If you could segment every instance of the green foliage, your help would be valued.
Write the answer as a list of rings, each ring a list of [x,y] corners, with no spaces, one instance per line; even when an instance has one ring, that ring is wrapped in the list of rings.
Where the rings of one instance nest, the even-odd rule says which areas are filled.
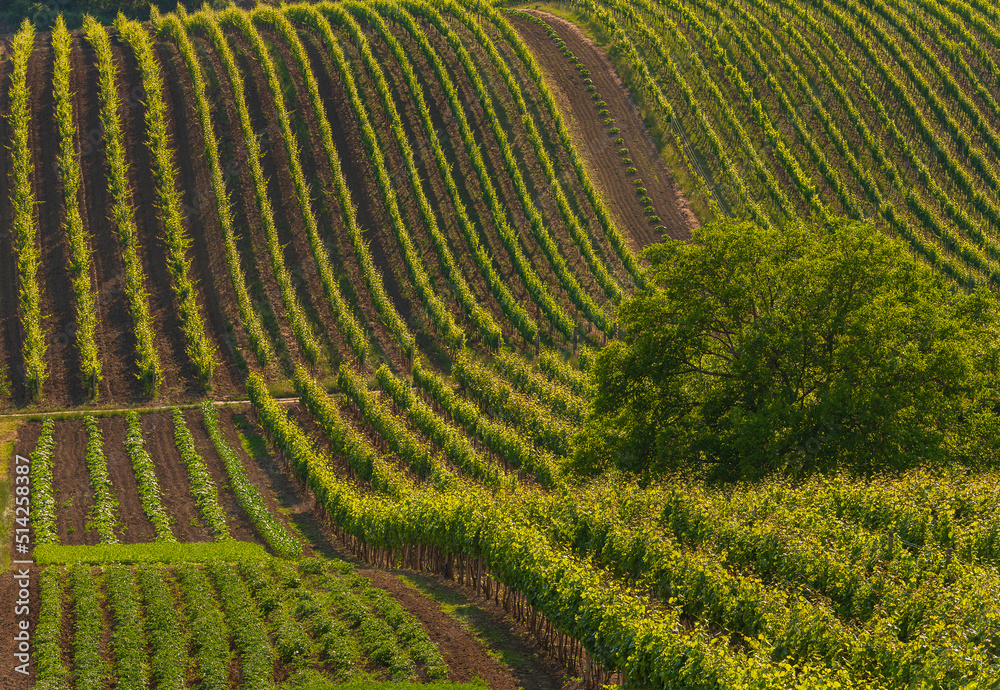
[[[89,565],[77,564],[70,569],[70,575],[74,605],[75,628],[73,646],[73,687],[85,690],[101,690],[110,678],[110,666],[102,656],[104,625],[101,611],[102,607],[95,580]]]
[[[109,563],[153,563],[202,562],[213,559],[227,559],[231,560],[252,559],[260,560],[267,557],[267,552],[261,545],[233,540],[218,542],[195,542],[187,543],[165,542],[138,544],[104,544],[93,546],[77,545],[73,546],[39,545],[33,553],[38,564],[64,564],[82,562],[98,564]]]
[[[278,555],[287,558],[297,557],[302,552],[302,543],[288,532],[273,516],[267,506],[260,492],[250,479],[242,462],[236,452],[227,441],[220,430],[218,412],[213,401],[205,401],[201,407],[203,423],[211,440],[224,465],[237,500],[263,538]]]
[[[118,544],[119,540],[115,533],[116,528],[120,528],[118,516],[118,503],[108,471],[106,458],[103,449],[103,437],[97,418],[88,415],[84,420],[88,435],[85,454],[92,487],[94,491],[94,505],[91,512],[90,519],[99,536],[101,544]]]
[[[167,130],[167,107],[163,99],[164,86],[159,63],[155,56],[152,40],[144,27],[119,15],[115,25],[119,35],[132,48],[140,69],[145,100],[145,120],[160,220],[164,228],[164,240],[167,250],[166,261],[185,339],[185,350],[199,380],[206,389],[211,388],[213,370],[218,366],[215,349],[206,333],[205,319],[197,299],[197,287],[190,275],[190,260],[186,255],[191,242],[186,233],[181,206],[181,194],[177,188],[177,176]]]
[[[36,545],[57,544],[59,540],[56,522],[56,505],[53,486],[54,441],[54,421],[49,418],[42,423],[42,428],[34,450],[30,454],[31,520]]]
[[[575,462],[586,470],[610,464],[633,471],[656,471],[683,463],[713,463],[724,474],[755,474],[779,468],[794,472],[821,466],[850,465],[863,470],[905,466],[921,459],[939,460],[952,454],[964,459],[989,458],[998,448],[996,376],[1000,356],[997,301],[988,293],[960,294],[911,259],[902,245],[864,224],[834,219],[819,225],[792,225],[779,232],[744,223],[718,223],[695,231],[696,243],[669,242],[646,250],[656,288],[637,294],[618,315],[625,336],[601,352],[592,371],[597,390],[589,421],[576,440]]]
[[[101,122],[104,130],[105,150],[109,175],[110,215],[116,227],[125,266],[125,291],[136,340],[138,377],[147,397],[155,397],[163,380],[162,367],[154,343],[154,334],[148,298],[144,285],[145,279],[139,249],[131,188],[128,179],[128,167],[125,156],[124,136],[119,112],[122,102],[117,89],[117,70],[106,29],[89,16],[84,19],[85,37],[96,54],[101,108]]]
[[[70,245],[69,269],[76,301],[77,328],[75,336],[80,356],[81,374],[90,399],[97,398],[102,377],[102,365],[95,339],[97,324],[97,310],[91,280],[90,238],[83,226],[80,205],[81,166],[77,156],[76,127],[73,117],[72,96],[70,89],[70,56],[72,40],[60,14],[57,20],[52,36],[54,59],[53,87],[56,116],[60,138],[58,168],[63,187],[63,198],[66,211],[63,225]]]
[[[42,387],[48,375],[44,358],[47,346],[41,311],[41,294],[38,279],[41,257],[35,213],[35,198],[32,188],[33,168],[29,138],[31,116],[28,105],[29,89],[27,82],[28,62],[34,44],[34,27],[26,20],[13,41],[13,69],[11,74],[9,127],[11,131],[12,171],[12,192],[11,201],[14,211],[11,233],[16,256],[18,280],[18,295],[24,342],[22,348],[27,388],[31,398],[37,400],[42,397]]]
[[[124,445],[131,461],[137,482],[138,494],[144,511],[155,529],[157,541],[177,542],[170,529],[171,519],[163,507],[161,500],[162,493],[155,472],[155,464],[146,449],[141,427],[139,413],[133,410],[126,413],[126,432]]]
[[[141,586],[147,619],[147,630],[151,649],[150,657],[152,677],[155,681],[157,687],[166,690],[181,690],[185,687],[187,660],[187,647],[189,634],[181,623],[178,611],[178,603],[175,599],[165,578],[165,571],[156,567],[143,566],[138,569],[138,579]]]
[[[263,627],[261,613],[253,600],[247,587],[232,564],[216,560],[208,562],[207,566],[220,597],[226,621],[230,629],[236,646],[240,653],[240,688],[269,688],[272,684],[274,661],[274,650]]]
[[[50,567],[42,571],[39,588],[40,608],[37,626],[34,633],[34,642],[36,646],[36,687],[40,690],[54,690],[65,687],[69,671],[63,663],[60,644],[62,623],[62,608],[63,586],[61,580],[62,571],[58,568]]]
[[[231,539],[226,520],[225,512],[219,504],[217,487],[204,461],[194,443],[193,437],[186,424],[182,410],[174,407],[173,414],[175,441],[183,463],[188,470],[190,490],[197,503],[202,516],[217,541]]]
[[[194,564],[182,564],[175,569],[184,601],[184,608],[187,627],[190,631],[200,687],[206,690],[224,689],[229,688],[228,677],[228,668],[233,655],[229,645],[229,629],[209,581],[202,569]]]
[[[113,617],[111,645],[114,656],[114,669],[117,686],[142,689],[148,685],[150,672],[146,658],[146,638],[142,608],[139,601],[135,577],[129,568],[118,564],[105,569],[107,577],[107,589]]]

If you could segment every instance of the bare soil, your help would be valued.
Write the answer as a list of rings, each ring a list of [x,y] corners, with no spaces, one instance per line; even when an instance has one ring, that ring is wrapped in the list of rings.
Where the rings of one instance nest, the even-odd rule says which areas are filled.
[[[190,491],[190,484],[187,469],[183,464],[175,442],[173,421],[169,413],[156,412],[142,416],[141,426],[146,443],[146,447],[155,464],[157,477],[162,493],[162,503],[165,510],[174,522],[171,528],[173,535],[181,542],[191,542],[212,541],[211,535],[201,521],[199,509]]]
[[[86,462],[86,448],[88,435],[82,420],[72,419],[56,423],[54,434],[55,440],[53,478],[53,491],[56,502],[56,522],[60,543],[68,545],[96,545],[99,540],[98,532],[87,528],[88,518],[94,504],[94,495]]]
[[[543,27],[521,17],[509,18],[538,61],[575,140],[576,145],[596,186],[603,192],[622,229],[636,250],[660,240],[643,212],[632,179],[641,177],[668,237],[686,240],[697,221],[672,177],[644,123],[638,108],[603,49],[597,46],[572,22],[546,12],[528,10],[549,24],[590,72],[589,76],[621,131],[616,137],[609,134],[579,73],[548,36]],[[627,174],[614,140],[617,136],[623,138],[637,172],[634,176]]]
[[[99,422],[104,440],[104,452],[113,486],[119,505],[119,514],[122,527],[120,538],[123,543],[148,543],[155,540],[155,529],[143,510],[139,497],[137,481],[131,460],[124,446],[126,427],[126,419],[122,414],[103,418]]]

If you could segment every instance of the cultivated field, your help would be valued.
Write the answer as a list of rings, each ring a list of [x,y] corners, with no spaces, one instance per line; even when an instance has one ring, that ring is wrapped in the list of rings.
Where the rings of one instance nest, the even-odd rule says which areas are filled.
[[[715,487],[691,480],[576,479],[567,465],[594,391],[588,374],[601,347],[618,336],[617,307],[647,284],[638,252],[665,237],[686,240],[698,223],[731,216],[779,227],[793,219],[839,214],[871,220],[964,288],[997,280],[999,129],[996,12],[986,4],[930,0],[892,5],[586,0],[509,9],[469,0],[348,0],[332,3],[185,12],[42,32],[27,27],[2,42],[0,216],[13,251],[0,252],[0,351],[9,489],[29,514],[12,512],[10,556],[30,584],[3,575],[4,602],[28,589],[31,612],[4,614],[4,630],[29,621],[29,678],[8,670],[18,644],[4,641],[1,676],[12,687],[326,687],[339,683],[482,681],[494,688],[636,687],[791,688],[991,687],[1000,681],[995,474],[957,471],[859,479],[843,476]]]

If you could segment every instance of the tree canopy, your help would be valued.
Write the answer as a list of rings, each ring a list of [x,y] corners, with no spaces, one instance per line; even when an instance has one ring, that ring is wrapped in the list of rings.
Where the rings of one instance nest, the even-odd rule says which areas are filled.
[[[696,463],[730,476],[750,476],[777,469],[794,473],[826,466],[853,466],[862,470],[891,468],[948,457],[979,461],[997,454],[1000,410],[996,388],[1000,336],[997,299],[985,288],[968,295],[911,258],[904,245],[864,223],[834,218],[820,224],[799,224],[773,231],[748,223],[722,222],[699,228],[690,243],[671,241],[649,247],[643,254],[650,263],[650,287],[622,305],[618,319],[624,335],[599,353],[592,371],[596,392],[587,422],[576,437],[574,463],[585,472],[612,466],[643,474]]]

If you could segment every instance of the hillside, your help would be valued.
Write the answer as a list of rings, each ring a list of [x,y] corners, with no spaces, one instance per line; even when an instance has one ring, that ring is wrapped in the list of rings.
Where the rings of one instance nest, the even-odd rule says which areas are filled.
[[[468,0],[350,0],[345,2],[194,11],[42,32],[27,27],[2,44],[0,216],[11,251],[0,252],[0,444],[5,452],[13,572],[29,571],[25,586],[4,572],[4,601],[26,588],[33,606],[3,624],[29,626],[31,681],[3,672],[14,687],[323,687],[342,682],[484,680],[493,688],[648,687],[958,687],[1000,679],[995,472],[954,468],[857,479],[848,474],[718,487],[688,478],[578,480],[566,466],[593,394],[588,374],[601,347],[618,336],[617,307],[646,284],[639,252],[664,238],[687,240],[696,225],[729,216],[780,228],[796,219],[841,215],[870,220],[963,289],[996,281],[996,62],[1000,54],[992,7],[952,0],[887,5],[587,0],[510,9]]]

